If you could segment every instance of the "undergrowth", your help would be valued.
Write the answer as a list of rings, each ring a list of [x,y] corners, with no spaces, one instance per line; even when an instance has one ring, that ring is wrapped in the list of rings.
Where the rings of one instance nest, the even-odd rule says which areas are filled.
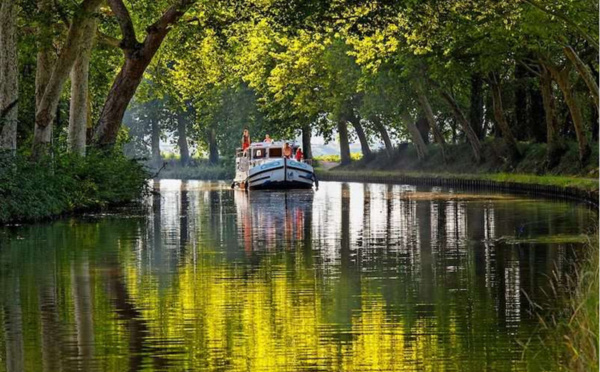
[[[0,223],[38,220],[86,209],[99,208],[109,205],[128,202],[140,197],[146,188],[147,171],[140,163],[126,158],[119,150],[108,152],[92,151],[85,157],[69,154],[58,154],[34,162],[25,157],[6,155],[0,156]]]

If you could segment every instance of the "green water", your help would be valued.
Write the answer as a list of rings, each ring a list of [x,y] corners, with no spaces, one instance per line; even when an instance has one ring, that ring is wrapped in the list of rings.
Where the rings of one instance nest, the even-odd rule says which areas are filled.
[[[229,190],[227,183],[164,181],[153,183],[160,194],[149,197],[146,204],[106,214],[65,219],[50,223],[0,228],[0,371],[338,371],[447,370],[466,371],[543,369],[545,357],[532,361],[521,345],[529,341],[530,350],[543,352],[538,340],[542,330],[527,298],[551,308],[560,303],[547,295],[551,275],[560,283],[583,245],[582,237],[597,221],[594,211],[573,203],[495,194],[465,194],[450,190],[376,184],[322,182],[318,191],[274,192],[245,192]]]

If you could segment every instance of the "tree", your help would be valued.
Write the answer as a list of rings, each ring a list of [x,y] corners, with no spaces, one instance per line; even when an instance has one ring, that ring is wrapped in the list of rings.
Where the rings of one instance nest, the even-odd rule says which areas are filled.
[[[103,0],[84,0],[75,11],[66,39],[57,58],[52,67],[48,67],[50,60],[47,55],[48,51],[43,48],[38,55],[39,61],[38,65],[39,91],[41,97],[36,106],[36,117],[33,150],[34,158],[46,154],[51,141],[52,123],[55,118],[56,112],[64,84],[67,79],[84,42],[86,37],[90,37],[86,29],[93,27],[95,14]],[[41,13],[48,11],[48,0],[40,0],[40,9]],[[40,34],[48,33],[44,26],[40,26]],[[51,71],[49,78],[46,72]]]
[[[122,48],[125,60],[117,76],[107,97],[93,136],[93,141],[96,145],[101,147],[114,145],[123,116],[127,107],[142,79],[144,73],[174,23],[178,21],[194,2],[194,0],[178,0],[164,12],[160,18],[148,27],[146,37],[142,43],[138,42],[134,25],[128,10],[122,0],[107,0],[110,6],[118,20],[121,29],[122,39],[119,45]]]
[[[95,19],[85,25],[83,32],[83,40],[70,75],[71,79],[71,101],[69,113],[68,146],[69,151],[83,156],[86,152],[87,129],[91,120],[91,104],[89,101],[89,65],[97,27],[97,22]]]
[[[14,152],[17,146],[17,135],[18,97],[17,35],[16,31],[17,13],[17,6],[15,2],[11,0],[2,0],[0,3],[0,150],[7,150]]]

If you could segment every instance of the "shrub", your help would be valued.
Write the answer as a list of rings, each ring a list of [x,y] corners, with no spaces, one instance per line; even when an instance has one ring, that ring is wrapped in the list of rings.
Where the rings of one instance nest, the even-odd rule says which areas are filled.
[[[83,209],[100,208],[109,205],[131,201],[140,197],[145,190],[148,174],[142,165],[135,161],[127,159],[119,150],[106,153],[91,151],[86,158],[70,154],[60,154],[34,162],[22,157],[0,156],[0,223],[37,220]]]

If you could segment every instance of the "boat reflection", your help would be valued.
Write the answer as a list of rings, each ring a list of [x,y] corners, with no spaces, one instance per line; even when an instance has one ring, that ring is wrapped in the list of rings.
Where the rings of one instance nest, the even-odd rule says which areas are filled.
[[[314,194],[313,190],[296,190],[292,191],[254,191],[248,192],[236,191],[234,196],[236,208],[238,235],[243,244],[245,252],[249,254],[264,251],[273,251],[279,248],[290,249],[296,247],[298,243],[303,242],[311,226]]]

